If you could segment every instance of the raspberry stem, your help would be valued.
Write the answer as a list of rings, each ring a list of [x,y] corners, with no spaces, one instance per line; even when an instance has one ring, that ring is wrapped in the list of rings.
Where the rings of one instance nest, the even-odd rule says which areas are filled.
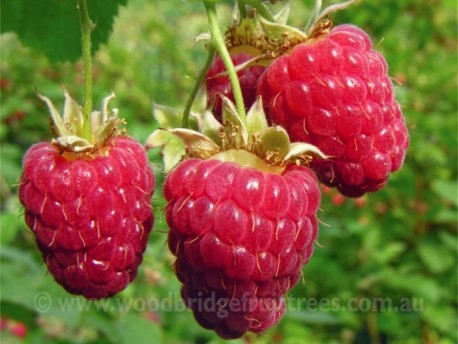
[[[215,47],[221,58],[227,70],[234,96],[236,108],[242,122],[246,125],[246,114],[243,97],[239,80],[233,63],[224,41],[224,37],[219,27],[216,12],[216,8],[214,3],[210,1],[203,1],[207,12],[211,36],[211,44]]]
[[[83,68],[84,90],[84,95],[83,112],[84,120],[82,137],[92,142],[91,120],[92,104],[92,62],[91,39],[91,32],[95,26],[90,20],[86,3],[86,0],[77,0],[77,7],[79,14],[80,23],[82,39],[82,52]]]
[[[208,49],[208,54],[206,62],[204,66],[197,77],[197,78],[190,95],[186,103],[185,108],[183,112],[182,123],[182,128],[188,128],[189,124],[189,116],[191,109],[193,103],[196,97],[202,83],[213,61],[215,54],[215,47],[211,44]]]

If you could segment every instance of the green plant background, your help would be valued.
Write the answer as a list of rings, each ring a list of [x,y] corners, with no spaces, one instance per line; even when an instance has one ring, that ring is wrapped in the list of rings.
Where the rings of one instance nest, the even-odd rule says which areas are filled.
[[[366,196],[362,205],[348,199],[338,206],[334,194],[323,194],[319,243],[311,261],[304,269],[304,280],[290,294],[290,309],[280,324],[259,337],[250,336],[233,343],[457,343],[457,333],[457,5],[455,0],[374,0],[364,1],[334,16],[334,24],[353,23],[369,33],[377,50],[385,54],[410,133],[411,143],[403,169],[391,178],[388,186],[380,192]],[[96,304],[63,309],[61,300],[82,300],[65,293],[46,272],[30,231],[26,228],[17,196],[17,181],[21,171],[21,157],[32,143],[50,139],[47,108],[35,95],[36,90],[62,105],[62,83],[76,99],[82,99],[81,63],[51,63],[42,53],[22,45],[16,35],[8,33],[1,36],[1,162],[0,295],[1,317],[27,325],[27,336],[21,340],[4,328],[0,333],[1,343],[213,343],[225,342],[212,333],[199,327],[189,311],[184,310],[178,297],[179,285],[170,267],[173,260],[165,245],[167,228],[163,216],[164,200],[159,186],[153,200],[156,222],[137,280],[115,299],[101,306]],[[152,101],[182,109],[193,84],[193,79],[205,60],[205,45],[192,39],[207,28],[203,5],[194,2],[130,0],[120,10],[107,44],[102,45],[94,58],[94,99],[97,104],[111,89],[117,96],[113,102],[127,122],[128,133],[143,142],[155,127],[151,107]],[[290,24],[300,27],[305,25],[313,4],[310,0],[293,1]],[[158,151],[150,151],[149,156],[155,170],[158,186],[162,183],[163,173]],[[53,305],[43,313],[36,307],[40,292],[48,293]],[[230,22],[231,9],[227,4],[219,7],[222,28]],[[361,305],[360,310],[347,309],[350,301],[352,306]],[[174,311],[166,300],[176,304]]]

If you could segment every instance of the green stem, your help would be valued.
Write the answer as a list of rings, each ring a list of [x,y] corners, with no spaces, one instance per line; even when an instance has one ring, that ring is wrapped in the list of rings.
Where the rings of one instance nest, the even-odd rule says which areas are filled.
[[[90,140],[92,139],[91,124],[92,100],[92,62],[91,39],[91,33],[94,28],[94,26],[89,17],[86,0],[77,0],[77,6],[79,14],[80,23],[82,39],[82,50],[83,68],[84,90],[83,117],[84,115],[83,135],[82,133],[83,138]]]
[[[236,108],[242,122],[246,125],[246,114],[243,97],[238,76],[224,41],[224,37],[220,30],[216,14],[215,4],[210,1],[204,1],[210,28],[211,38],[211,44],[215,47],[225,66],[228,73],[234,96]]]
[[[189,124],[189,117],[192,105],[196,97],[202,83],[213,61],[215,53],[215,49],[211,44],[208,50],[208,54],[206,62],[203,68],[200,72],[197,78],[190,95],[185,106],[182,119],[182,128],[188,128]]]

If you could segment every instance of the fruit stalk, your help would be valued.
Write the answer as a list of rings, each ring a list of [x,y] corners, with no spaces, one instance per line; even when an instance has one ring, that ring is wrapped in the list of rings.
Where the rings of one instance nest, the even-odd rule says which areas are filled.
[[[182,122],[182,128],[188,128],[189,122],[189,116],[191,109],[193,103],[203,81],[213,61],[215,55],[215,51],[216,51],[214,46],[210,45],[209,47],[207,60],[204,66],[200,72],[197,78],[187,102],[183,113]]]
[[[211,38],[211,42],[219,54],[227,70],[230,81],[233,91],[236,108],[242,122],[246,125],[246,114],[243,97],[239,80],[233,63],[224,41],[224,38],[220,30],[216,14],[215,4],[209,1],[204,1],[210,28]]]
[[[91,33],[94,28],[94,24],[90,20],[87,7],[86,0],[77,0],[77,6],[79,14],[82,40],[82,50],[83,68],[84,90],[83,117],[84,116],[83,134],[82,135],[84,139],[91,140],[92,135],[91,126],[92,98],[92,62],[91,39]]]

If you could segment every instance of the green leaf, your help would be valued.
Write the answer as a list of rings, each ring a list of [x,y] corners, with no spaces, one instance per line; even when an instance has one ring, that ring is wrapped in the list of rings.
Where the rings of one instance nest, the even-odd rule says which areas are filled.
[[[5,245],[9,244],[13,239],[18,231],[21,227],[20,223],[18,219],[18,214],[9,212],[2,212],[0,215],[0,229],[1,227],[0,236],[0,244]]]
[[[456,206],[457,208],[458,204],[458,184],[456,181],[436,180],[431,184],[433,189],[440,197]]]
[[[425,302],[436,302],[441,299],[442,291],[440,283],[433,279],[419,274],[414,274],[406,275],[393,269],[384,269],[379,275],[380,281],[383,281],[383,284],[397,289],[409,292],[415,297],[425,298]]]
[[[399,242],[392,242],[378,249],[375,254],[377,261],[383,264],[387,263],[398,257],[401,253],[405,251],[406,247],[407,246],[403,243]]]
[[[16,32],[23,43],[32,48],[42,52],[53,62],[68,60],[74,62],[81,56],[80,29],[79,21],[75,0],[3,0],[1,12],[1,32]],[[114,18],[117,14],[119,6],[127,4],[127,0],[107,0],[103,1],[88,1],[90,19],[97,25],[92,35],[92,47],[95,52],[102,44],[106,43],[111,32]]]
[[[451,333],[456,332],[456,310],[449,306],[441,305],[435,305],[427,303],[426,302],[422,316],[429,323],[439,330],[446,333]]]
[[[24,307],[33,311],[35,311],[34,300],[41,287],[46,281],[45,269],[37,263],[29,252],[14,248],[5,246],[1,246],[0,251],[0,259],[2,268],[0,270],[0,277],[2,288],[2,292],[0,295],[1,302],[6,301],[24,306]]]
[[[137,314],[131,313],[127,313],[126,315],[120,318],[118,323],[116,327],[119,338],[120,344],[143,343],[150,343],[155,342],[159,343],[163,342],[162,339],[162,334],[157,324],[142,317]]]
[[[287,317],[298,320],[305,323],[320,324],[324,324],[333,325],[341,323],[341,321],[338,317],[333,314],[329,312],[315,311],[291,311],[287,313]]]
[[[445,248],[440,248],[440,245],[438,243],[430,242],[421,242],[417,248],[419,256],[424,263],[431,272],[436,273],[440,273],[444,272],[450,268],[455,265],[455,260],[454,255],[452,250]]]

